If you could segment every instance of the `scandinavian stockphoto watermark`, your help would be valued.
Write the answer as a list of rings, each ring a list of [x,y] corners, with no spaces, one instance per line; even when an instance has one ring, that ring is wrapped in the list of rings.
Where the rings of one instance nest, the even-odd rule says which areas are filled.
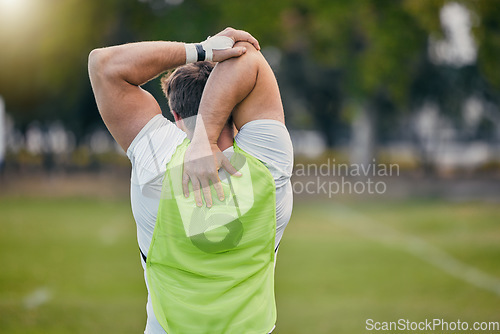
[[[387,190],[387,185],[386,180],[390,177],[399,176],[400,169],[398,164],[385,164],[377,162],[375,158],[369,163],[364,164],[352,163],[337,163],[335,159],[329,159],[321,164],[297,164],[294,169],[294,174],[297,178],[292,185],[295,194],[319,195],[326,195],[330,198],[335,195],[342,194],[355,194],[359,195],[364,194],[384,194]]]
[[[500,332],[500,321],[481,321],[469,322],[458,319],[455,321],[447,321],[443,319],[435,318],[433,319],[426,319],[423,321],[412,321],[408,319],[399,319],[396,321],[377,321],[373,319],[367,319],[365,322],[365,329],[369,331],[385,331],[395,333],[395,331],[402,332],[406,331],[419,332],[437,332],[439,333],[451,331],[457,332],[462,331],[467,331],[476,333],[479,331],[487,331],[491,333]]]

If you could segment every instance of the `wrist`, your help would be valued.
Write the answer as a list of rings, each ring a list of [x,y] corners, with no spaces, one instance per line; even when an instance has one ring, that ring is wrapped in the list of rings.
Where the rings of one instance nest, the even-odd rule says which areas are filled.
[[[195,43],[186,43],[184,44],[186,55],[186,64],[193,63],[198,61],[198,54]]]
[[[184,43],[186,54],[186,64],[193,63],[199,61],[213,61],[213,50],[223,50],[227,49],[232,48],[234,44],[234,40],[229,37],[225,36],[212,36],[214,37],[209,37],[204,41],[200,43]]]
[[[202,43],[185,43],[186,57],[186,64],[193,63],[201,61],[213,61],[213,50]]]

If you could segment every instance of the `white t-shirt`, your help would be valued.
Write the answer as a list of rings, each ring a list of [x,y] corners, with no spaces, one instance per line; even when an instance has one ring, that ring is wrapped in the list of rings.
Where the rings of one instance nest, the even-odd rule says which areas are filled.
[[[132,164],[131,187],[131,202],[132,210],[137,226],[137,235],[139,247],[146,256],[150,245],[155,225],[160,201],[163,177],[166,171],[166,166],[175,152],[177,147],[186,138],[186,134],[162,115],[160,114],[151,119],[138,134],[127,150],[127,154]],[[277,250],[285,228],[290,218],[293,204],[293,196],[290,178],[292,174],[293,162],[293,149],[289,134],[284,124],[278,121],[265,119],[248,122],[242,127],[235,138],[237,145],[246,152],[258,159],[268,168],[275,181],[276,189],[276,214],[277,222],[275,244]],[[148,317],[145,334],[166,334],[163,329],[155,318],[150,299],[148,295],[147,313]],[[146,264],[141,260],[144,270]],[[223,152],[232,151],[231,147]]]

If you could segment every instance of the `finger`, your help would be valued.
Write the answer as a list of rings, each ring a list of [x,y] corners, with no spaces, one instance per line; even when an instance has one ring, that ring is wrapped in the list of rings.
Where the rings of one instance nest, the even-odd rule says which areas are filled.
[[[245,41],[251,43],[257,50],[261,50],[258,40],[255,38],[249,33],[245,31],[241,30],[237,30],[231,27],[227,27],[225,30],[217,35],[221,34],[230,37],[236,42],[241,41]]]
[[[201,184],[204,198],[205,198],[205,202],[208,208],[209,206],[209,209],[212,205],[212,201],[210,188],[209,184],[208,179],[206,180],[201,180]]]
[[[189,179],[190,179],[188,174],[185,172],[183,172],[182,179],[182,184],[184,196],[187,197],[185,198],[189,197]]]
[[[249,33],[245,31],[241,30],[237,30],[236,33],[236,37],[235,35],[236,42],[239,41],[245,41],[250,43],[258,50],[260,50],[260,47],[259,43],[256,38],[255,38]]]
[[[218,61],[218,62],[231,58],[238,57],[242,55],[247,51],[245,47],[232,47],[234,48],[223,50],[214,50],[214,61]]]
[[[193,187],[193,191],[196,203],[197,206],[200,207],[203,205],[200,188],[200,184],[198,179],[194,178],[195,179],[191,179],[191,180]]]
[[[238,57],[246,53],[247,49],[244,47],[234,47],[232,48],[227,50],[230,55],[230,57]]]
[[[224,199],[224,193],[222,185],[217,173],[217,175],[211,178],[210,179],[216,191],[218,197],[220,201],[223,201]]]
[[[233,176],[240,177],[243,175],[233,167],[230,162],[226,157],[225,157],[221,159],[221,164],[224,169]]]

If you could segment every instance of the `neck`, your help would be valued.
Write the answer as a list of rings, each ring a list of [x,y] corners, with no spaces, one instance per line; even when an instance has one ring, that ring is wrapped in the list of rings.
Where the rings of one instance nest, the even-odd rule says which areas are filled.
[[[217,145],[221,151],[223,151],[228,148],[232,146],[233,146],[234,135],[234,131],[233,126],[226,124],[222,130],[220,135],[217,141]],[[193,132],[188,130],[184,127],[182,127],[183,131],[185,131],[187,135],[189,140],[192,140]]]

